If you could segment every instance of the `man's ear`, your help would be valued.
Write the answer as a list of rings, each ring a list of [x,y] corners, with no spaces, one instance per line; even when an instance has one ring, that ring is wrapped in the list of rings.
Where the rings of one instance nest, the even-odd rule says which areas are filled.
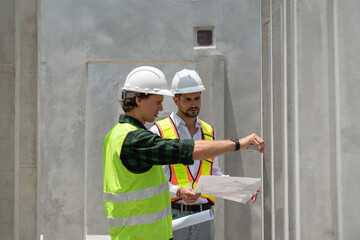
[[[140,97],[135,97],[135,101],[138,106],[140,106],[142,99],[138,98]]]
[[[179,102],[179,98],[178,98],[174,96],[173,99],[174,103],[178,106]]]

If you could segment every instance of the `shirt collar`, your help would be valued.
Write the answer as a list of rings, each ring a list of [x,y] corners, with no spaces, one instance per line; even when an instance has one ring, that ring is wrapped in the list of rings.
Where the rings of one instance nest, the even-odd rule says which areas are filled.
[[[119,123],[128,123],[138,127],[139,128],[141,128],[147,130],[146,128],[141,122],[134,118],[123,114],[121,114],[119,118]]]
[[[175,126],[178,127],[180,126],[178,125],[184,125],[185,127],[185,123],[184,120],[180,117],[178,116],[176,112],[172,112],[171,117],[174,121]],[[197,128],[201,128],[201,126],[200,121],[198,117],[196,117],[196,126]]]

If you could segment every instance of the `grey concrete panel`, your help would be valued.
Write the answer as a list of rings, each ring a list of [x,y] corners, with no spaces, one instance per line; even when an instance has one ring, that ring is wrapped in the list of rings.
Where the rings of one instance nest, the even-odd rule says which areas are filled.
[[[14,96],[15,92],[14,71],[14,67],[10,65],[0,65],[0,91],[1,111],[2,113],[0,119],[1,123],[0,126],[0,130],[1,134],[0,137],[1,145],[0,143],[1,161],[2,161],[1,166],[2,168],[7,169],[14,168],[13,155],[14,155],[13,150],[14,138],[13,134],[14,128],[14,111],[15,101]]]
[[[299,20],[298,45],[299,49],[298,68],[298,80],[296,83],[298,87],[299,110],[298,114],[299,124],[299,175],[300,193],[299,197],[301,216],[301,237],[305,239],[325,237],[329,239],[335,239],[336,233],[336,225],[332,225],[337,216],[333,215],[332,207],[335,200],[332,196],[333,186],[331,181],[332,177],[332,165],[330,155],[331,146],[330,141],[331,134],[330,130],[329,113],[329,66],[329,43],[325,40],[328,36],[329,26],[327,22],[327,8],[329,3],[326,1],[304,1],[298,3],[298,16]],[[322,146],[322,148],[315,148],[314,144],[318,146]],[[329,136],[325,138],[322,136]]]
[[[89,138],[79,122],[83,123],[87,118],[87,113],[83,113],[86,102],[84,95],[89,90],[84,67],[87,62],[143,62],[196,61],[199,55],[224,54],[227,71],[226,76],[229,86],[228,99],[234,106],[226,105],[225,110],[235,113],[236,120],[225,121],[226,128],[236,125],[242,128],[232,128],[227,132],[233,137],[234,132],[240,136],[253,132],[260,132],[260,109],[260,96],[259,19],[259,1],[249,1],[234,2],[229,0],[224,2],[213,1],[161,1],[143,2],[107,1],[103,2],[93,1],[42,1],[42,60],[47,61],[46,104],[44,108],[45,115],[44,154],[45,176],[44,181],[45,221],[44,232],[46,237],[60,237],[58,230],[63,223],[81,223],[81,210],[82,199],[81,194],[84,166],[78,162],[72,166],[72,172],[68,166],[73,159],[84,162],[84,156],[80,149],[89,157],[87,142]],[[195,49],[194,30],[195,26],[214,26],[214,36],[215,46],[211,48]],[[249,153],[243,154],[245,172],[238,168],[233,174],[244,176],[260,176],[260,156]],[[241,226],[243,231],[250,231],[253,239],[260,239],[261,231],[260,217],[258,205],[249,210],[253,225],[250,230],[248,223]],[[55,209],[70,210],[70,204],[61,195],[66,196],[75,193],[68,200],[77,201],[74,207],[78,213],[72,221]],[[76,183],[67,188],[65,186],[67,175],[72,176]],[[235,239],[239,227],[235,225],[225,232],[234,232]],[[80,224],[74,236],[81,237],[82,225]],[[60,214],[57,222],[49,217]],[[229,216],[228,222],[236,222],[236,218]],[[254,158],[259,158],[258,165],[252,162]],[[201,116],[206,116],[206,111],[203,111]],[[111,121],[116,121],[116,113]],[[73,147],[74,141],[79,146]],[[233,214],[234,209],[227,210]],[[59,141],[54,141],[55,136]],[[237,156],[235,161],[239,161]]]
[[[204,4],[197,2],[159,1],[142,3],[121,1],[108,1],[100,4],[96,1],[60,1],[53,1],[42,2],[43,10],[43,25],[42,32],[44,41],[43,53],[47,58],[52,51],[56,41],[65,46],[64,50],[71,50],[71,42],[76,39],[79,49],[87,52],[88,60],[105,61],[132,60],[147,61],[179,60],[187,60],[193,55],[193,27],[201,25],[218,25],[217,15],[219,14],[216,1],[211,1]],[[62,25],[58,25],[58,19],[63,19]],[[128,47],[131,42],[131,51]],[[53,25],[57,30],[53,30]]]
[[[0,128],[0,188],[2,193],[0,196],[0,231],[2,234],[2,238],[7,239],[13,239],[14,235],[14,199],[15,183],[14,181],[15,177],[14,154],[14,117],[15,97],[14,66],[6,64],[0,64],[0,99],[1,105]]]
[[[340,220],[340,230],[344,240],[356,239],[360,234],[359,223],[360,225],[360,214],[355,214],[360,212],[359,204],[353,200],[360,197],[359,185],[360,177],[358,173],[360,168],[360,163],[358,159],[360,154],[358,144],[360,137],[360,129],[359,125],[360,115],[360,109],[359,105],[360,99],[359,93],[360,87],[360,78],[359,61],[360,48],[358,44],[360,40],[360,28],[358,22],[360,21],[359,10],[360,7],[357,1],[337,1],[337,17],[336,22],[338,25],[338,30],[336,33],[338,48],[338,73],[337,86],[339,87],[337,99],[338,103],[337,107],[338,115],[339,133],[338,148],[340,159],[338,180],[340,184],[339,194],[340,200],[339,206],[342,212],[339,216]]]
[[[44,220],[45,215],[44,214],[45,208],[39,206],[45,206],[45,204],[48,199],[45,198],[46,194],[44,182],[45,180],[45,171],[44,150],[43,145],[44,147],[45,133],[45,117],[46,95],[46,64],[42,63],[39,67],[40,71],[39,72],[38,95],[38,124],[37,133],[38,137],[37,141],[38,145],[37,152],[37,209],[37,236],[43,235],[44,231],[44,224],[46,224]]]
[[[271,238],[265,234],[264,238],[282,239],[277,232],[286,221],[288,215],[288,228],[284,228],[284,239],[355,239],[359,234],[356,226],[359,222],[358,215],[353,213],[359,209],[345,194],[351,192],[353,198],[357,198],[360,191],[352,191],[356,188],[358,164],[355,160],[358,153],[356,146],[352,145],[359,137],[359,132],[355,122],[358,122],[359,117],[356,111],[359,85],[357,80],[359,75],[358,64],[358,46],[353,45],[358,37],[359,27],[349,24],[357,21],[359,17],[354,3],[318,1],[293,1],[289,4],[281,0],[286,6],[286,21],[278,22],[279,13],[277,9],[279,1],[271,1],[270,29],[267,25],[267,16],[263,13],[263,72],[264,132],[264,136],[272,135],[274,158],[273,170],[268,171],[265,163],[264,175],[270,173],[270,177],[276,181],[281,175],[281,163],[276,158],[282,157],[275,152],[283,152],[283,157],[288,156],[288,160],[284,159],[287,167],[282,169],[288,171],[288,181],[274,186],[273,198],[275,207],[283,189],[288,202],[288,209],[284,208],[284,219],[278,218],[277,212],[267,211],[266,198],[264,213],[270,215],[271,227],[276,230]],[[276,140],[281,140],[279,133],[284,130],[284,139],[288,141],[283,150],[276,147]],[[280,128],[281,119],[270,121],[277,118],[276,113],[283,114],[288,121],[284,127]],[[263,1],[262,10],[266,13],[269,1]],[[287,37],[280,39],[277,36],[280,24],[282,34]],[[285,50],[284,55],[279,54],[279,42]],[[278,111],[282,104],[285,104],[284,111]],[[286,75],[287,80],[277,84]],[[284,92],[283,101],[278,95]],[[321,150],[315,147],[312,143],[321,146]],[[273,118],[268,116],[273,110]],[[265,159],[268,157],[266,149]]]
[[[199,74],[201,77],[206,90],[202,92],[202,104],[200,118],[214,126],[216,134],[216,139],[224,139],[225,133],[225,120],[224,116],[225,110],[225,83],[227,74],[226,71],[226,62],[224,56],[218,53],[217,54],[213,54],[201,56],[198,58],[199,66]],[[216,198],[216,203],[214,208],[215,220],[215,239],[225,239],[225,200],[220,198]],[[225,159],[223,155],[218,156],[220,170],[225,171]]]
[[[275,219],[273,226],[272,238],[279,239],[284,239],[286,219],[284,217],[284,206],[286,190],[285,185],[286,170],[284,164],[284,159],[283,155],[284,147],[284,103],[284,76],[283,56],[284,52],[283,45],[283,31],[282,27],[283,15],[283,1],[272,1],[272,7],[271,11],[272,19],[271,37],[272,49],[271,60],[272,64],[271,87],[271,110],[270,108],[272,126],[270,130],[271,134],[271,141],[268,145],[270,152],[272,165],[271,167],[273,172],[271,177],[272,185],[272,218]]]
[[[15,171],[17,175],[15,176],[17,184],[15,191],[15,201],[18,205],[15,214],[15,238],[24,239],[29,238],[33,239],[37,238],[37,228],[36,224],[37,214],[37,194],[36,190],[37,178],[36,174],[37,156],[37,86],[38,56],[38,34],[37,29],[38,25],[37,4],[37,0],[23,2],[21,1],[16,3],[16,19],[17,23],[16,27],[17,35],[16,56],[17,60],[16,75],[16,109],[16,132],[18,139],[15,143],[15,161],[19,161],[15,165],[19,168]]]
[[[72,52],[58,56],[52,61],[47,62],[46,71],[45,95],[46,103],[42,104],[45,113],[43,122],[45,127],[44,131],[43,160],[42,164],[44,169],[43,184],[43,205],[42,205],[44,216],[42,220],[44,223],[43,231],[44,239],[83,239],[85,235],[84,216],[85,162],[85,109],[86,89],[85,82],[78,79],[85,79],[85,61],[78,61],[79,57],[76,53]]]
[[[0,54],[1,64],[15,64],[15,1],[4,0],[0,2],[0,31],[1,35],[0,42]]]
[[[175,1],[128,2],[122,1],[64,1],[50,0],[42,3],[43,60],[49,60],[48,79],[42,99],[46,99],[42,113],[44,126],[42,151],[44,172],[44,236],[61,239],[70,237],[59,231],[71,232],[76,239],[84,236],[84,219],[88,220],[89,232],[96,233],[105,229],[97,229],[91,215],[86,216],[83,204],[90,208],[101,203],[98,194],[101,178],[98,174],[99,153],[93,145],[98,146],[101,139],[96,129],[97,120],[116,122],[120,110],[115,104],[100,110],[108,112],[111,117],[103,119],[103,113],[98,114],[97,110],[101,106],[98,101],[112,101],[108,97],[117,95],[116,85],[109,89],[98,85],[107,72],[114,74],[125,74],[125,70],[116,70],[107,65],[95,66],[86,82],[86,61],[132,61],[143,62],[196,61],[200,56],[223,55],[226,63],[224,89],[224,137],[228,138],[261,131],[261,110],[263,106],[263,134],[268,147],[264,155],[265,163],[256,153],[246,152],[225,155],[225,173],[235,176],[260,176],[263,166],[263,203],[240,205],[225,201],[225,229],[227,239],[262,239],[281,238],[283,228],[286,236],[286,214],[289,215],[289,239],[297,238],[308,239],[334,238],[352,239],[358,235],[359,216],[353,213],[358,209],[355,199],[359,199],[359,191],[353,191],[358,185],[351,185],[359,180],[356,142],[359,138],[358,120],[359,52],[358,3],[354,1],[263,1],[262,5],[271,15],[262,16],[263,60],[263,93],[260,88],[259,27],[260,1]],[[214,26],[214,44],[212,48],[195,49],[194,30],[195,26]],[[217,106],[213,90],[204,94],[207,104],[203,103],[202,118],[219,123],[219,118],[212,116],[213,107]],[[203,66],[214,66],[208,57],[200,69],[211,89],[215,87],[212,76]],[[7,23],[11,15],[6,12],[2,15],[1,29],[12,29],[14,22]],[[11,36],[5,36],[1,45],[13,50]],[[281,22],[280,2],[288,9],[286,20]],[[12,63],[14,56],[7,51],[4,55],[4,64]],[[112,91],[113,95],[104,96],[96,94],[98,89]],[[284,29],[289,29],[287,40],[283,41]],[[290,50],[281,56],[285,42]],[[12,3],[5,2],[3,6],[8,10]],[[96,196],[97,202],[91,202],[90,196]],[[281,73],[287,65],[288,75]],[[289,148],[281,148],[286,141]],[[87,185],[87,192],[82,192]],[[288,203],[289,209],[283,208]],[[85,202],[84,194],[89,201]],[[71,225],[78,227],[73,230]]]
[[[271,139],[271,101],[271,40],[270,36],[272,28],[271,29],[270,18],[271,14],[270,1],[262,1],[261,2],[261,38],[262,70],[262,83],[261,87],[262,95],[262,122],[263,120],[262,131],[263,136],[266,146],[262,163],[262,191],[261,198],[263,202],[262,215],[262,223],[263,221],[262,231],[263,239],[272,239],[272,222],[271,218],[272,214],[272,202],[271,195],[272,197],[271,188],[272,184],[271,177],[272,176],[271,169],[271,149],[268,145],[272,142]]]
[[[242,137],[254,132],[258,133],[261,137],[260,125],[261,127],[261,117],[260,112],[253,109],[259,109],[261,88],[260,87],[260,77],[252,79],[252,74],[255,78],[255,73],[250,74],[245,78],[241,78],[241,74],[234,76],[231,75],[238,71],[227,65],[227,80],[225,83],[225,138]],[[225,229],[226,239],[261,239],[261,202],[259,201],[254,204],[248,203],[244,205],[229,201],[225,201],[225,209],[226,217],[225,221],[226,231]],[[225,155],[225,173],[232,176],[255,177],[261,177],[261,155],[253,152],[240,151],[231,153]],[[250,70],[257,71],[259,70],[255,67]],[[253,65],[257,66],[256,61],[254,60]],[[233,62],[237,62],[235,59]]]
[[[2,192],[0,199],[0,229],[3,239],[14,239],[14,188],[15,190],[14,181],[14,168],[7,169],[1,168],[0,171],[0,184],[1,182],[0,188]],[[7,157],[6,160],[10,160]]]
[[[37,227],[36,223],[37,217],[37,194],[36,190],[37,184],[36,180],[37,178],[37,171],[36,167],[21,167],[19,171],[19,175],[21,176],[21,183],[19,186],[19,191],[20,203],[19,210],[20,214],[19,225],[19,239],[37,239]]]
[[[227,76],[226,63],[224,55],[214,55],[213,60],[212,75],[210,89],[208,87],[208,92],[210,92],[210,112],[211,116],[210,121],[213,126],[216,126],[216,134],[217,139],[224,139],[225,137],[225,84]],[[218,197],[216,201],[215,214],[215,239],[224,239],[226,231],[225,218],[225,200]],[[223,172],[225,169],[225,160],[224,156],[218,156],[219,166]]]
[[[226,59],[225,105],[225,138],[242,137],[254,132],[261,135],[261,92],[260,59],[260,1],[243,1],[237,5],[229,1],[223,4],[223,14],[220,19],[227,23],[223,27],[222,32],[226,32],[226,35],[220,37],[217,43]],[[231,239],[261,239],[261,201],[251,204],[241,205],[229,201],[225,201],[225,212],[226,216],[225,223],[226,228],[225,230],[226,238]],[[242,151],[225,155],[225,173],[233,176],[256,177],[261,177],[261,155],[250,152]]]
[[[0,92],[0,174],[0,188],[1,192],[0,197],[0,231],[2,239],[14,239],[14,233],[15,187],[15,163],[14,159],[15,129],[15,1],[1,1],[0,6]]]
[[[15,180],[14,146],[14,108],[15,102],[14,93],[15,95],[14,76],[13,71],[7,72],[9,73],[0,72],[0,96],[1,106],[0,129],[0,169],[0,177],[1,175],[0,188],[2,192],[0,199],[0,230],[4,238],[11,239],[14,234],[14,210],[15,206],[14,202]]]
[[[36,59],[30,59],[24,56],[22,58],[24,62],[32,62],[33,68],[29,72],[21,72],[20,97],[19,109],[20,113],[19,120],[20,120],[19,135],[19,176],[18,174],[19,182],[19,238],[23,239],[27,237],[36,238],[37,230],[36,224],[33,224],[37,218],[36,210],[37,206],[37,193],[36,189],[37,179],[36,173],[37,161],[37,78],[36,49],[34,49],[35,53],[32,57]],[[27,48],[26,51],[31,52]]]

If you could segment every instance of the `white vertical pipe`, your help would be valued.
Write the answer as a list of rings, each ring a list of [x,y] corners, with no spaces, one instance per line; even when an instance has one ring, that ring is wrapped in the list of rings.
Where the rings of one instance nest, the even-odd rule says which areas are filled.
[[[271,189],[270,187],[271,193],[270,192],[271,200],[271,234],[272,239],[275,239],[275,197],[274,192],[275,194],[274,183],[274,134],[273,130],[274,124],[273,117],[274,119],[273,108],[273,54],[273,47],[272,45],[273,41],[272,42],[273,35],[272,33],[273,29],[273,24],[272,5],[272,1],[270,1],[270,16],[269,29],[270,27],[269,36],[269,48],[270,52],[269,57],[269,69],[270,69],[269,73],[270,77],[270,169]]]
[[[299,153],[299,119],[298,121],[299,114],[298,85],[298,68],[297,64],[298,56],[298,44],[297,37],[298,39],[297,30],[297,0],[291,0],[291,30],[292,28],[291,37],[291,49],[293,50],[292,55],[291,61],[292,71],[293,95],[293,101],[294,105],[293,116],[294,122],[293,137],[294,155],[293,153],[294,167],[294,184],[295,206],[295,240],[301,240],[301,231],[300,233],[301,225],[300,196],[300,178]]]
[[[261,79],[260,84],[261,97],[260,102],[261,102],[260,106],[260,110],[261,114],[260,115],[261,133],[261,137],[265,137],[263,135],[263,110],[263,79]],[[262,233],[261,236],[261,240],[264,240],[264,222],[265,224],[264,217],[264,194],[261,194],[261,208],[262,212],[261,217],[261,229]],[[264,154],[262,154],[261,168],[261,172],[262,186],[264,186]],[[261,70],[260,76],[263,77],[263,60],[261,60],[260,67],[260,72]],[[262,53],[262,47],[263,36],[261,34],[260,49],[260,53]],[[260,22],[260,29],[264,28],[263,27],[263,24],[261,20]],[[262,54],[262,58],[263,58],[263,54]]]
[[[21,5],[19,0],[15,0],[15,114],[14,119],[15,123],[14,124],[14,224],[13,228],[14,232],[14,240],[19,240],[19,175],[20,157],[19,155],[20,145],[20,111],[20,66],[20,37],[21,18],[20,20],[21,11],[20,9]]]
[[[42,216],[43,213],[41,207],[42,195],[43,165],[42,151],[43,143],[44,136],[45,134],[43,126],[43,105],[44,101],[42,101],[43,91],[42,91],[44,83],[42,77],[46,74],[43,74],[43,68],[47,69],[41,65],[41,35],[42,37],[41,30],[41,0],[37,0],[37,55],[38,53],[37,60],[37,140],[36,138],[37,144],[37,155],[36,168],[37,180],[36,187],[37,191],[36,196],[36,205],[37,203],[36,212],[37,216],[36,217],[36,222],[37,236],[40,236],[40,240],[43,240],[43,235],[39,235],[43,229],[43,221]]]
[[[87,61],[85,64],[86,71],[85,82],[86,86],[85,101],[85,140],[84,157],[85,155],[84,162],[84,210],[83,208],[84,214],[84,230],[83,228],[84,239],[86,239],[87,233],[87,171],[88,163],[87,165],[88,160],[88,156],[87,152],[88,152],[87,148],[88,144],[88,110],[89,106],[88,101],[89,97],[88,76],[88,72],[89,64]]]
[[[287,0],[283,0],[281,7],[281,11],[282,15],[281,21],[282,45],[281,43],[282,49],[282,69],[283,97],[282,102],[283,100],[283,135],[282,139],[283,149],[283,167],[284,187],[283,185],[284,191],[284,213],[283,217],[284,225],[284,240],[289,240],[289,211],[288,200],[289,202],[288,196],[289,192],[288,191],[288,141],[287,143],[288,137],[288,129],[287,118],[288,118],[287,109],[287,51]]]
[[[337,198],[338,230],[337,228],[338,234],[338,239],[341,240],[343,239],[343,223],[342,200],[342,164],[341,159],[342,161],[341,150],[341,135],[340,112],[340,88],[339,65],[339,54],[338,31],[338,0],[334,0],[333,3],[333,37],[333,48],[334,54],[333,58],[334,62],[333,68],[334,72],[334,76],[335,106],[335,137],[336,159],[336,176],[337,194]]]

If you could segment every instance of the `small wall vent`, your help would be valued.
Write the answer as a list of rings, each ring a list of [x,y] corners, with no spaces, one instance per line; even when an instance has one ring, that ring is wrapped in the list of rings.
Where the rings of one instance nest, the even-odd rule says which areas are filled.
[[[198,47],[205,47],[214,46],[214,35],[213,30],[214,32],[214,26],[199,26],[194,28],[194,34],[195,46]]]

